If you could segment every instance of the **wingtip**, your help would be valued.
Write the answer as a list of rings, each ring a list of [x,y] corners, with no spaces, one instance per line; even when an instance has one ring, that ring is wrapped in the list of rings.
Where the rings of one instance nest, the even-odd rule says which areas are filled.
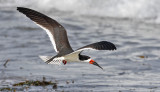
[[[115,46],[112,50],[115,51],[113,50],[117,50],[117,48]]]
[[[28,8],[22,7],[17,7],[17,10],[21,12],[23,10]]]
[[[22,12],[20,11],[24,8],[22,7],[17,7],[17,11]]]
[[[117,50],[116,45],[114,49],[115,50]]]
[[[111,43],[113,48],[111,49],[113,50],[117,50],[117,49],[116,45],[110,42]]]
[[[19,10],[24,7],[17,7],[17,10]]]

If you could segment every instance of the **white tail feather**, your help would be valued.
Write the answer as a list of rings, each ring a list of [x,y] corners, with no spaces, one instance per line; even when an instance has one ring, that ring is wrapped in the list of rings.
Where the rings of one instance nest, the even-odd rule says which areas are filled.
[[[54,56],[38,56],[45,62],[49,60],[49,59],[53,57]]]
[[[64,59],[64,57],[59,57],[55,58],[50,62],[47,64],[51,64],[62,65],[64,63],[62,62]],[[45,62],[52,58],[54,56],[38,56]]]

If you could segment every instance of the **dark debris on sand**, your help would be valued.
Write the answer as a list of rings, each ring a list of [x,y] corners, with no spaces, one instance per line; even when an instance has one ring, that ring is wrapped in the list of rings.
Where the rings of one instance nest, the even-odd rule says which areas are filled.
[[[0,88],[0,91],[7,91],[16,92],[18,90],[20,90],[20,89],[15,88],[15,87],[20,86],[22,86],[21,90],[23,90],[23,89],[28,88],[31,86],[50,86],[48,85],[52,86],[53,89],[57,89],[57,83],[56,83],[49,81],[44,81],[46,80],[41,81],[37,80],[38,81],[27,81],[16,83],[12,85],[13,87],[14,88],[10,87],[6,87]]]
[[[54,83],[50,81],[40,81],[36,80],[38,81],[30,81],[20,82],[12,85],[15,86],[25,86],[23,85],[32,86],[44,86],[53,85],[54,86],[58,84],[56,83]]]

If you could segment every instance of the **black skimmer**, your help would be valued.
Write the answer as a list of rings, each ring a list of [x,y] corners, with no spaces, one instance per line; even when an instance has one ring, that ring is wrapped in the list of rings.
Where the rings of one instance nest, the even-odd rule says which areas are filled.
[[[102,41],[90,44],[80,48],[74,51],[71,47],[68,40],[67,33],[64,27],[55,20],[41,13],[34,10],[22,7],[17,7],[17,10],[22,13],[24,14],[37,24],[39,26],[43,29],[45,30],[48,35],[57,54],[56,56],[40,56],[41,59],[48,64],[64,64],[64,65],[68,62],[87,62],[91,64],[95,65],[103,69],[101,66],[88,56],[84,55],[81,55],[81,52],[84,50],[89,50],[87,49],[94,50],[116,50],[116,46],[112,43],[107,41]]]

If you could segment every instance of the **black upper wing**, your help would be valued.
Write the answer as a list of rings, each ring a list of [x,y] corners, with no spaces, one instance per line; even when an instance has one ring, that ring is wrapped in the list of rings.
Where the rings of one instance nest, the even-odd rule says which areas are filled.
[[[43,14],[31,9],[21,7],[17,7],[17,10],[22,13],[24,14],[32,20],[38,25],[46,31],[49,36],[50,39],[53,45],[56,52],[59,52],[59,54],[65,54],[69,53],[73,51],[69,43],[66,31],[64,27],[56,21],[49,17]]]
[[[90,44],[80,48],[69,54],[67,55],[77,54],[78,55],[84,50],[116,50],[117,49],[115,45],[113,43],[105,41],[100,41],[102,42],[98,42]]]
[[[102,42],[98,42],[87,45],[78,49],[78,51],[81,50],[89,49],[102,50],[116,50],[117,49],[115,45],[113,43],[106,41],[100,41]]]

